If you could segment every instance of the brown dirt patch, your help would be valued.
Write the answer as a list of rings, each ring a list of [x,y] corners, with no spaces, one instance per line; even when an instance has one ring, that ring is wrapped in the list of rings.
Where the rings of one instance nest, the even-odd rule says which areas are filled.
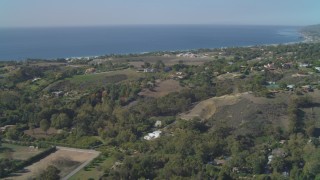
[[[25,130],[24,133],[30,136],[38,139],[39,138],[45,138],[49,137],[58,133],[58,131],[54,128],[49,128],[49,131],[48,129],[47,134],[40,128],[36,128],[32,131],[33,130]]]
[[[139,95],[147,97],[154,97],[156,98],[165,96],[169,94],[170,93],[174,92],[178,92],[182,90],[183,88],[184,87],[180,86],[179,82],[175,80],[169,79],[171,80],[166,80],[156,84],[156,86],[152,91],[148,89],[145,89],[140,92]]]
[[[50,165],[54,165],[55,166],[61,171],[60,176],[63,177],[67,175],[81,164],[89,160],[91,160],[95,158],[99,153],[97,151],[87,150],[68,148],[59,147],[57,151],[51,154],[38,162],[33,164],[29,166],[24,169],[25,173],[20,173],[15,176],[14,175],[14,179],[20,180],[27,179],[31,177],[36,177],[39,173],[40,172],[45,169]]]
[[[237,78],[241,76],[241,74],[237,73],[226,73],[228,74],[224,74],[217,76],[217,79],[220,80],[232,79]]]

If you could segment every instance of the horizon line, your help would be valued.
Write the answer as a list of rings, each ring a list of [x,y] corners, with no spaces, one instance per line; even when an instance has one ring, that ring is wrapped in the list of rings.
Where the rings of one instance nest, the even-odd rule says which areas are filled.
[[[174,23],[176,24],[171,23],[163,24],[165,23],[160,23],[158,24],[107,24],[103,25],[99,24],[95,25],[58,25],[38,26],[0,26],[0,28],[4,29],[23,28],[68,28],[87,27],[111,27],[130,26],[183,26],[202,25],[208,25],[227,26],[283,26],[302,27],[315,25],[319,25],[317,24],[302,25],[284,24],[251,24],[223,23]]]

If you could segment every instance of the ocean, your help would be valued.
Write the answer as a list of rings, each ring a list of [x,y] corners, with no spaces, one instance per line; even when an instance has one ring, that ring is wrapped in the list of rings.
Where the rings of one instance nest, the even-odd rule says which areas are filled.
[[[299,27],[277,26],[253,26],[231,25],[135,25],[130,26],[116,26],[94,27],[65,27],[43,28],[0,28],[0,60],[23,60],[28,58],[47,59],[93,56],[113,54],[121,54],[138,53],[158,51],[167,51],[186,50],[204,48],[212,48],[259,45],[270,44],[279,44],[303,41],[299,32]]]

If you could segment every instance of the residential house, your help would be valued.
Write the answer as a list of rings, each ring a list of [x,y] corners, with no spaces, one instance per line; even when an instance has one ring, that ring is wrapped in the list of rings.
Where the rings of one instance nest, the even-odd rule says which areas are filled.
[[[51,93],[53,94],[53,95],[57,97],[60,97],[64,95],[63,91],[56,91]]]
[[[155,131],[151,133],[148,133],[148,135],[143,137],[145,138],[143,139],[148,140],[152,140],[160,137],[160,136],[162,132],[163,131],[158,131],[160,130],[156,131]]]
[[[299,67],[302,67],[307,68],[311,66],[311,64],[305,63],[301,63],[300,62]]]
[[[34,82],[35,82],[41,79],[42,78],[35,78],[31,81]]]
[[[146,73],[153,73],[157,71],[153,68],[145,68],[144,71]]]
[[[264,69],[265,68],[269,70],[275,70],[275,68],[274,63],[269,63],[266,65],[264,65]]]
[[[293,90],[295,86],[296,85],[287,85],[288,90]]]

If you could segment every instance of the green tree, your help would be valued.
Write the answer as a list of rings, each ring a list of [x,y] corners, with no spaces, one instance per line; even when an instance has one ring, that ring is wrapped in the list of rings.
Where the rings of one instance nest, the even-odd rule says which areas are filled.
[[[28,124],[29,128],[32,132],[33,136],[34,135],[34,131],[35,125],[33,122],[29,122]]]
[[[51,165],[47,167],[46,170],[42,171],[37,178],[39,180],[59,180],[60,178],[60,174],[59,176],[60,170],[54,166]]]
[[[153,67],[157,69],[162,69],[166,66],[165,65],[161,60],[158,60],[154,65]]]
[[[63,128],[67,128],[70,127],[71,123],[71,120],[68,115],[64,113],[59,113],[61,114],[54,114],[51,118],[51,126],[55,127],[57,129]]]
[[[14,128],[9,128],[6,133],[6,138],[7,138],[11,140],[18,140],[20,135],[19,134],[19,133],[16,128],[17,127],[12,127]]]
[[[48,120],[44,119],[43,118],[40,122],[40,127],[46,134],[47,136],[47,132],[50,127],[50,124]]]

